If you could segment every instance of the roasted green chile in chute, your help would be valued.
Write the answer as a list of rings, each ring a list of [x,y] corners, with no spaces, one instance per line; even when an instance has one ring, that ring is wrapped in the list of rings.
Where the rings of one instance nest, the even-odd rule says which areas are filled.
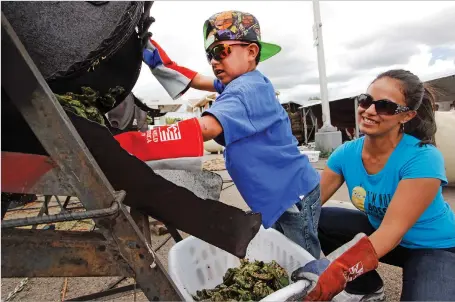
[[[106,112],[113,108],[116,101],[116,97],[124,92],[123,88],[119,86],[109,89],[108,93],[103,95],[89,87],[81,87],[81,94],[69,92],[63,95],[55,94],[57,99],[63,108],[85,118],[103,125],[105,125],[102,112]]]

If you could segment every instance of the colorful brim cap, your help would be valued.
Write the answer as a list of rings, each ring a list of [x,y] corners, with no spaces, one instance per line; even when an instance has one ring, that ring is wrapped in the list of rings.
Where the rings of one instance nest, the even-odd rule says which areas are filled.
[[[204,39],[204,46],[206,50],[215,42],[219,41],[234,40],[250,42],[256,42],[261,45],[260,61],[266,60],[275,55],[281,51],[281,47],[275,44],[262,42],[261,37],[259,22],[252,14],[238,11],[227,11],[213,14],[209,19],[205,21],[203,29]]]

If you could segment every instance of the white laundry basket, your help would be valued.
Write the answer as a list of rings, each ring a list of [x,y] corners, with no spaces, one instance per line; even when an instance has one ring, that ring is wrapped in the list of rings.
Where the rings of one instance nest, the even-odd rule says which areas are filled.
[[[168,259],[169,269],[169,274],[184,297],[185,301],[194,301],[191,295],[195,295],[197,290],[210,289],[223,282],[223,277],[228,268],[236,267],[240,265],[239,259],[231,254],[195,237],[190,236],[174,245],[170,250]],[[314,259],[308,252],[296,244],[274,229],[265,229],[261,227],[258,233],[249,244],[246,256],[250,261],[255,260],[270,262],[274,260],[284,268],[290,276],[293,271],[299,267]],[[299,281],[277,291],[263,299],[263,301],[282,301],[287,297],[304,289],[309,284],[305,281]]]
[[[301,155],[302,154],[305,154],[308,158],[310,162],[314,163],[319,161],[320,153],[320,151],[302,150],[300,150]]]

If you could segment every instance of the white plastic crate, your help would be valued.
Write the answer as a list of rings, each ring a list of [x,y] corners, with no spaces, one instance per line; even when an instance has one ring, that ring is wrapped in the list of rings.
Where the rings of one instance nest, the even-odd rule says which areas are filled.
[[[191,295],[195,295],[197,290],[210,289],[223,282],[223,277],[228,268],[236,267],[240,265],[240,260],[233,255],[193,236],[190,236],[174,245],[170,250],[168,256],[169,272],[170,276],[184,297],[185,301],[194,301]],[[261,226],[260,230],[250,243],[248,247],[246,256],[250,261],[255,260],[270,262],[274,260],[284,268],[290,276],[293,271],[314,259],[308,252],[279,232],[271,228],[265,229]],[[299,281],[288,286],[266,297],[261,301],[281,301],[308,286],[307,281]]]
[[[307,155],[308,158],[310,162],[317,162],[319,161],[320,151],[302,150],[300,150],[300,153],[303,154]]]

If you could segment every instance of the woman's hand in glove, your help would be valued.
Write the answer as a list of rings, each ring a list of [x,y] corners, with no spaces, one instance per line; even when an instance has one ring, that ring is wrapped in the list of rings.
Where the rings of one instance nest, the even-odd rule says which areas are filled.
[[[292,281],[303,280],[309,280],[312,284],[308,290],[305,301],[331,301],[333,297],[344,290],[347,282],[355,279],[361,275],[377,268],[378,264],[378,256],[368,237],[364,233],[359,233],[354,239],[340,247],[325,258],[311,261],[304,266],[294,271],[291,276]]]

